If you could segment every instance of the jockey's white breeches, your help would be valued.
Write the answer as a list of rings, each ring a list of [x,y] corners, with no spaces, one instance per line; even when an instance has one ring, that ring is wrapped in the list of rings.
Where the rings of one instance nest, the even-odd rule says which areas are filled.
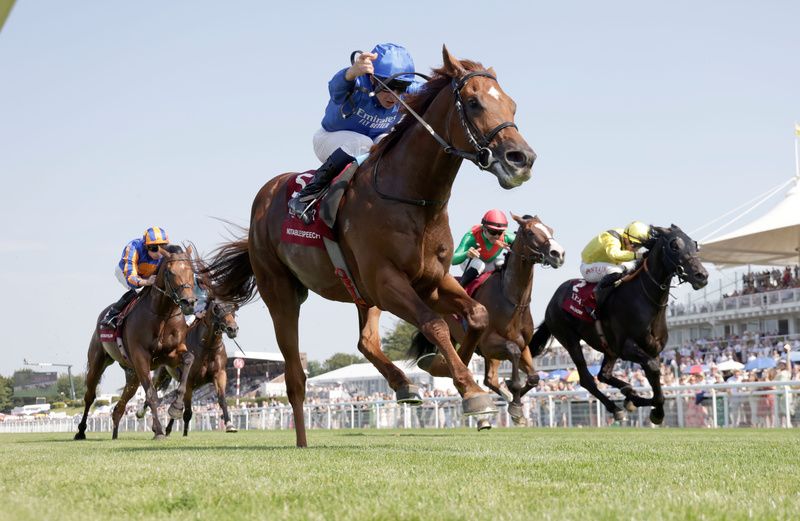
[[[590,263],[582,263],[580,267],[580,271],[583,278],[588,282],[593,283],[597,283],[606,275],[614,273],[624,273],[633,269],[637,266],[635,260],[618,264],[602,262]]]
[[[485,262],[478,258],[469,258],[461,263],[462,273],[471,267],[476,269],[479,275],[487,271],[493,271],[504,264],[504,255],[502,254],[493,260],[488,262]]]
[[[118,281],[125,287],[126,291],[130,290],[131,289],[138,289],[129,285],[124,274],[122,270],[118,265],[115,270],[115,275]]]
[[[321,128],[313,135],[313,145],[314,151],[320,162],[325,162],[328,158],[337,148],[341,148],[345,152],[351,156],[356,157],[367,154],[372,146],[386,136],[384,133],[373,140],[367,136],[351,131],[344,130],[340,131],[330,132]]]

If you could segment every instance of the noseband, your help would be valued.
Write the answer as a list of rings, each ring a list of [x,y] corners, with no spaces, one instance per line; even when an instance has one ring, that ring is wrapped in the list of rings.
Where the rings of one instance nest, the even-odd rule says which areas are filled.
[[[170,281],[171,276],[171,272],[167,270],[165,266],[164,282],[166,291],[154,285],[152,287],[170,299],[175,305],[180,306],[180,298],[177,292],[183,289],[192,289],[194,285],[188,284],[182,284],[174,287]],[[183,261],[186,259],[176,259],[174,260],[168,260],[163,263],[166,264]]]

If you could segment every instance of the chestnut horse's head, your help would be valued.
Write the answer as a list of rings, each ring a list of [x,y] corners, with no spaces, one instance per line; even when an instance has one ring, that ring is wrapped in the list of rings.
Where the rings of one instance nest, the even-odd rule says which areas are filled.
[[[193,249],[190,245],[185,252],[180,246],[173,245],[158,249],[162,256],[162,260],[159,267],[155,288],[180,307],[184,315],[188,315],[194,313],[194,306],[197,300],[194,292],[195,288],[195,277],[192,258]]]
[[[467,150],[476,150],[478,155],[478,166],[493,173],[502,187],[506,189],[517,187],[529,179],[536,154],[523,138],[514,123],[516,104],[502,89],[492,68],[485,69],[479,64],[468,61],[460,61],[454,57],[443,47],[443,67],[433,72],[451,78],[455,100],[454,114],[446,131],[452,140],[455,147]]]
[[[565,250],[554,238],[552,228],[546,225],[536,216],[525,215],[520,217],[512,213],[512,217],[519,225],[514,242],[514,247],[521,249],[521,254],[534,257],[535,261],[556,268],[562,267],[565,259]]]

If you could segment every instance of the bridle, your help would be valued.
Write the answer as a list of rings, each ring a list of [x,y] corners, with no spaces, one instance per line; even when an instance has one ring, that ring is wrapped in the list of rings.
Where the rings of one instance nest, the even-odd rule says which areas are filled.
[[[193,289],[193,284],[182,284],[174,287],[171,281],[171,272],[166,267],[169,263],[186,261],[186,259],[174,259],[170,260],[164,260],[163,262],[165,266],[164,280],[165,290],[155,285],[151,286],[156,290],[163,294],[175,304],[180,307],[181,306],[180,302],[181,300],[178,294],[179,291],[185,289]]]
[[[224,330],[224,324],[223,320],[226,315],[236,313],[233,304],[225,304],[212,299],[209,307],[211,307],[212,325],[212,330],[215,335],[220,335]]]
[[[667,271],[667,282],[661,283],[655,280],[648,267],[647,258],[643,263],[643,270],[650,280],[660,291],[669,293],[669,291],[672,287],[671,282],[673,277],[677,277],[679,281],[678,285],[689,282],[684,268],[675,257],[667,246],[671,242],[667,236],[661,236],[658,240],[662,243],[660,248],[662,256],[665,262]],[[644,284],[644,280],[640,276],[640,281],[644,293],[651,302],[660,307],[666,307],[668,304],[668,298],[664,298],[662,303],[651,297]]]
[[[373,75],[374,80],[384,89],[391,93],[395,98],[406,110],[414,118],[426,129],[442,148],[444,152],[472,162],[482,170],[488,170],[497,160],[493,155],[489,146],[499,132],[506,128],[517,128],[515,123],[508,121],[499,124],[486,134],[482,134],[470,119],[466,113],[461,95],[461,91],[470,79],[477,77],[487,77],[496,82],[496,78],[487,71],[472,71],[457,79],[452,77],[451,86],[454,98],[454,105],[467,140],[476,152],[470,152],[459,149],[452,145],[438,134],[432,127],[397,94],[386,85],[399,76],[413,74],[430,80],[429,76],[419,73],[399,73],[391,76],[384,81]],[[381,157],[379,156],[375,162],[373,172],[373,186],[377,194],[382,198],[424,207],[429,206],[443,206],[448,201],[442,201],[422,199],[413,199],[390,195],[380,191],[378,187],[378,167]],[[451,116],[452,112],[448,112],[448,121]]]

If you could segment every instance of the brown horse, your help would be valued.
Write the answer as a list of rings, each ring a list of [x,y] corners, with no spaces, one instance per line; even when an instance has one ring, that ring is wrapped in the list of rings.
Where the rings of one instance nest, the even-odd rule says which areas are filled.
[[[491,397],[477,385],[451,343],[448,328],[440,314],[457,314],[467,319],[466,350],[472,349],[488,321],[486,309],[468,296],[448,271],[453,249],[446,206],[462,160],[466,157],[496,176],[500,185],[510,190],[530,178],[534,154],[512,122],[516,103],[502,91],[493,73],[475,62],[455,60],[443,47],[444,64],[418,95],[409,100],[410,107],[428,123],[422,126],[406,109],[405,119],[372,150],[370,158],[356,172],[338,214],[335,230],[355,286],[364,300],[358,308],[360,335],[358,349],[374,364],[402,400],[420,400],[406,375],[381,352],[378,324],[380,310],[386,310],[418,327],[443,353],[463,402],[465,414],[479,414],[495,411]],[[297,174],[281,175],[267,182],[254,199],[248,238],[224,245],[209,268],[216,294],[225,301],[244,303],[253,297],[256,286],[272,317],[277,341],[285,359],[287,393],[293,409],[297,446],[307,446],[303,408],[306,375],[301,365],[298,343],[298,315],[309,289],[330,300],[353,302],[349,292],[335,273],[332,262],[323,250],[281,242],[281,225],[287,213],[286,183]],[[475,154],[460,150],[474,146]]]
[[[188,436],[189,425],[193,415],[191,406],[193,391],[212,382],[216,391],[218,403],[222,410],[226,432],[237,432],[229,416],[225,392],[227,384],[226,366],[228,358],[222,338],[223,333],[233,340],[237,335],[238,329],[235,316],[238,306],[213,299],[209,304],[204,316],[190,326],[186,339],[186,345],[194,355],[194,361],[189,371],[186,394],[184,396],[184,409],[183,418],[184,424],[183,435]],[[165,390],[174,376],[163,366],[158,369],[153,378],[154,385],[158,389]],[[175,419],[171,417],[166,427],[166,436],[170,435]],[[148,405],[146,402],[143,409],[136,414],[142,418]]]
[[[150,377],[151,368],[160,365],[175,367],[182,366],[182,378],[176,399],[170,407],[169,415],[180,417],[183,411],[183,397],[186,387],[186,381],[193,356],[184,344],[187,326],[182,314],[192,314],[196,299],[194,293],[194,276],[191,245],[185,253],[180,246],[172,245],[159,250],[162,256],[154,284],[142,290],[137,303],[125,319],[122,328],[123,343],[128,358],[117,360],[127,373],[127,380],[135,379],[138,384],[131,389],[127,385],[120,401],[129,401],[140,381],[151,407],[156,410],[157,394]],[[105,369],[115,361],[103,346],[99,336],[99,328],[96,324],[88,352],[88,366],[86,379],[85,410],[74,440],[86,439],[86,421],[89,410],[96,397],[96,388]],[[157,415],[153,415],[153,429],[156,440],[164,437],[163,429]],[[105,316],[107,308],[98,317],[97,323]],[[117,438],[116,428],[111,437]]]
[[[503,267],[493,272],[475,292],[472,297],[487,308],[489,315],[489,324],[478,342],[478,351],[485,359],[485,385],[509,401],[509,412],[516,422],[521,422],[522,414],[521,397],[538,383],[528,345],[533,335],[533,323],[530,307],[535,265],[539,263],[556,268],[562,267],[564,260],[564,249],[554,238],[552,229],[536,217],[511,215],[520,226]],[[417,333],[409,353],[416,359],[435,353],[435,347]],[[422,359],[420,366],[437,376],[449,376],[445,362],[438,356]],[[507,384],[510,394],[499,387],[498,368],[502,360],[509,360],[512,366],[511,377]],[[456,342],[462,342],[465,331],[460,321],[447,317],[452,335]],[[529,376],[524,383],[519,376],[520,368]],[[481,421],[479,427],[487,428],[490,423]]]

